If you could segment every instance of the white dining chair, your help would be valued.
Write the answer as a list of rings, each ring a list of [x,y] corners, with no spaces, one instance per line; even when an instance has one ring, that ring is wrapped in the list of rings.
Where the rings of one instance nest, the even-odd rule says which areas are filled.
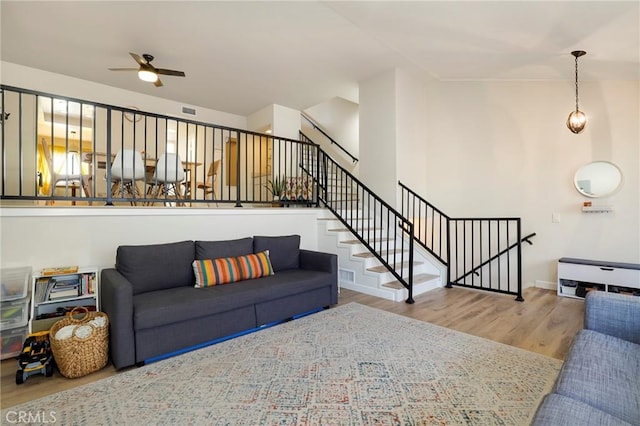
[[[137,186],[137,181],[143,181],[145,177],[145,165],[140,153],[130,149],[122,149],[117,154],[111,166],[111,176],[112,186],[111,193],[112,197],[124,196],[128,195],[134,200],[143,194]],[[135,206],[135,200],[130,203]]]
[[[164,153],[157,161],[154,174],[150,184],[153,185],[153,198],[167,198],[183,199],[180,188],[185,178],[185,172],[183,164],[179,155],[172,153]]]

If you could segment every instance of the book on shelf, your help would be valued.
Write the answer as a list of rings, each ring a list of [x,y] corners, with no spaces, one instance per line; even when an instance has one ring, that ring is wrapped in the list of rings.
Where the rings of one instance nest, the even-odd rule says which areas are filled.
[[[87,296],[95,295],[95,274],[78,274],[76,275],[41,277],[37,278],[35,284],[35,294],[34,299],[35,303],[40,303],[59,300]]]
[[[43,268],[41,271],[41,275],[45,276],[49,276],[65,274],[74,273],[78,271],[78,266],[63,266],[61,267],[57,267]]]
[[[49,291],[49,300],[53,300],[65,298],[76,297],[82,295],[82,289],[81,282],[77,280],[69,282],[54,282],[52,286],[50,286]]]
[[[83,288],[83,294],[86,295],[91,295],[95,294],[95,281],[96,277],[94,273],[89,275],[85,275],[84,279]]]
[[[37,278],[35,285],[35,294],[34,299],[35,303],[40,303],[46,301],[47,292],[50,280],[49,278]]]

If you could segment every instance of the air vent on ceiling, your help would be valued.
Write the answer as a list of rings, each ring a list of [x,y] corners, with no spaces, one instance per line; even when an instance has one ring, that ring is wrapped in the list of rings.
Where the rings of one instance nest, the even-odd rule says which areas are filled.
[[[196,111],[195,108],[191,108],[183,106],[182,108],[182,112],[186,114],[194,115],[194,116],[196,115]]]

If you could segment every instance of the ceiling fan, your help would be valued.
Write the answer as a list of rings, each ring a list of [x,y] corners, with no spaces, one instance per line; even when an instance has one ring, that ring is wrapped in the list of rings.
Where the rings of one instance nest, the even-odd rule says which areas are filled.
[[[129,53],[140,66],[137,68],[108,68],[112,71],[137,71],[140,79],[144,81],[151,82],[157,87],[163,86],[163,85],[159,78],[159,75],[167,75],[172,76],[185,77],[185,73],[181,71],[157,68],[152,65],[151,62],[154,58],[152,55],[144,53],[142,56],[130,52]]]

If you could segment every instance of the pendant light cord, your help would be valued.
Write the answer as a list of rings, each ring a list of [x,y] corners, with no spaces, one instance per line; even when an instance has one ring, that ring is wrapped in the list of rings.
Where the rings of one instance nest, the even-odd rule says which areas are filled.
[[[579,110],[578,105],[578,56],[576,56],[575,59],[575,87],[576,107],[576,111],[578,111]]]

